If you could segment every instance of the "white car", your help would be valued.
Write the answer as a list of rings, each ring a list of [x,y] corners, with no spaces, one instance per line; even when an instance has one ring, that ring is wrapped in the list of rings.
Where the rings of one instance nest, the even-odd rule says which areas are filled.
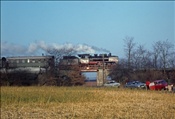
[[[120,85],[120,83],[117,83],[117,82],[113,80],[111,80],[107,81],[104,85],[104,86],[109,87],[119,87]]]

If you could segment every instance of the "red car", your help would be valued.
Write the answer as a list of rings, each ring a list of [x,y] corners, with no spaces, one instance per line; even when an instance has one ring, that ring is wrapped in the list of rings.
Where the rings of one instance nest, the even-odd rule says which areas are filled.
[[[165,80],[158,80],[151,82],[149,85],[149,89],[152,90],[165,90],[167,88],[168,84]]]

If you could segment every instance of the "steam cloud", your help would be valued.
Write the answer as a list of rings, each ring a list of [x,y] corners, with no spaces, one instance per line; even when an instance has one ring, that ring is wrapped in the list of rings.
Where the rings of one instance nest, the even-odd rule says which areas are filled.
[[[75,45],[70,43],[62,44],[58,44],[54,43],[50,44],[47,44],[43,41],[38,41],[36,42],[30,43],[28,47],[23,46],[11,43],[6,42],[2,42],[1,45],[1,56],[13,56],[24,55],[22,56],[27,55],[38,55],[42,53],[46,53],[47,55],[47,51],[50,49],[54,49],[58,50],[65,49],[69,50],[71,49],[77,52],[78,53],[88,53],[90,54],[102,52],[108,53],[111,52],[105,49],[101,48],[100,48],[93,46],[92,46],[85,44],[79,44]]]

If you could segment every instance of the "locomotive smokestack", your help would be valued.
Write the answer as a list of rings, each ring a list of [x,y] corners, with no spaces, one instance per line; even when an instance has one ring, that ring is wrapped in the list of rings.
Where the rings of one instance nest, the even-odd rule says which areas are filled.
[[[112,56],[110,52],[108,55],[109,57]]]

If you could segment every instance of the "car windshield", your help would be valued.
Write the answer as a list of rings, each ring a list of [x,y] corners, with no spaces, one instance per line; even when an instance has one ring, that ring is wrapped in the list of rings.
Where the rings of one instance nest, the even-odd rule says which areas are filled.
[[[131,81],[129,82],[125,83],[129,85],[134,84],[139,84],[143,82],[137,81]]]
[[[162,80],[154,82],[157,84],[162,84],[167,82],[165,80]]]
[[[126,84],[130,85],[131,84],[134,82],[127,82]]]

